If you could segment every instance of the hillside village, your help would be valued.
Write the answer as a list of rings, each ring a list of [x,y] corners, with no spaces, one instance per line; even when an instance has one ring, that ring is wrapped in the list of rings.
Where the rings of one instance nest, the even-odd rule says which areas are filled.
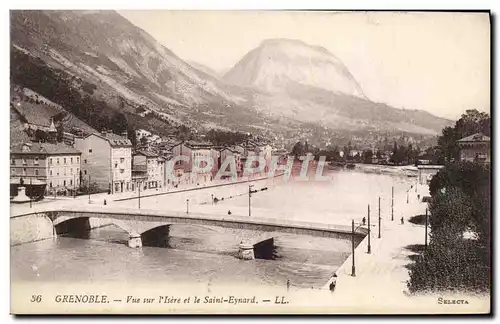
[[[109,129],[97,130],[81,120],[64,108],[28,88],[13,86],[11,90],[11,154],[15,156],[26,156],[17,161],[13,156],[11,166],[24,166],[11,169],[12,184],[17,186],[26,179],[36,180],[36,184],[46,189],[37,189],[38,195],[74,195],[95,192],[117,193],[141,190],[155,190],[173,187],[182,183],[205,184],[213,180],[223,161],[228,158],[234,159],[240,178],[248,156],[262,156],[269,164],[273,156],[283,161],[289,154],[298,158],[305,155],[324,156],[332,166],[344,166],[348,163],[358,163],[392,165],[421,163],[426,164],[436,162],[431,149],[421,149],[414,138],[404,135],[390,142],[386,137],[377,134],[362,138],[352,134],[347,144],[339,145],[346,142],[331,137],[326,130],[323,135],[324,141],[321,146],[309,144],[307,138],[287,139],[275,136],[272,140],[248,133],[213,130],[202,133],[182,126],[176,133],[165,136],[145,129],[126,129],[118,134]],[[191,173],[192,162],[197,156],[210,157],[214,162],[211,172],[193,177]],[[179,155],[188,156],[190,163],[176,162],[175,169],[176,181],[171,181],[167,175],[167,163]],[[144,109],[140,113],[147,115],[155,112]],[[37,170],[41,165],[46,168]],[[12,193],[16,194],[13,186]]]

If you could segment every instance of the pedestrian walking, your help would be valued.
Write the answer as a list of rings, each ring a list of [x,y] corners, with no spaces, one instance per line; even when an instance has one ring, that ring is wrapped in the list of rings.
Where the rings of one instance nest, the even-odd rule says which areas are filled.
[[[231,215],[232,214],[230,210],[228,210],[228,215]]]
[[[331,292],[334,292],[336,285],[337,275],[335,274],[334,273],[332,281],[329,286]]]
[[[366,217],[363,217],[362,222],[364,226],[366,223]]]
[[[401,224],[404,224],[404,219],[405,218],[401,217]]]
[[[107,202],[105,198],[104,201],[104,205],[107,205]]]
[[[287,292],[289,290],[290,286],[290,281],[291,280],[287,279],[287,284],[286,282],[287,288]]]

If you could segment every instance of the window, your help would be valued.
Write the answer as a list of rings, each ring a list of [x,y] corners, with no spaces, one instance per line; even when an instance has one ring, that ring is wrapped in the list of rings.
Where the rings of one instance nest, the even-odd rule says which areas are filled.
[[[39,158],[37,157],[35,157],[34,161],[34,165],[39,165]]]
[[[64,168],[64,176],[66,176],[66,168]]]
[[[70,173],[72,176],[73,172],[73,168],[70,169]]]
[[[53,160],[51,157],[49,160],[49,165],[52,165],[53,161]]]
[[[38,169],[35,169],[35,175],[38,176],[39,174],[39,173]]]
[[[76,169],[76,174],[79,174],[79,168]]]
[[[50,176],[52,176],[52,170],[49,171]]]
[[[66,180],[64,180],[63,183],[64,186],[66,186]]]
[[[26,176],[26,168],[23,168],[23,170],[22,175],[25,176]]]
[[[71,157],[70,159],[70,163],[73,164],[73,158]]]
[[[85,158],[84,163],[87,164],[87,159],[86,160]]]
[[[76,159],[77,163],[80,163],[80,160],[78,156]]]
[[[70,180],[70,185],[73,185],[73,180]]]
[[[11,165],[15,165],[15,159],[12,158],[11,161]]]
[[[92,152],[92,149],[89,149],[89,154],[93,153]]]
[[[25,165],[27,164],[27,161],[24,157],[22,160],[22,164]]]
[[[124,169],[120,169],[120,173],[124,173]]]
[[[84,175],[87,175],[87,170],[84,170]]]
[[[14,168],[12,168],[11,171],[13,173],[15,173],[16,169]]]
[[[123,163],[125,159],[124,158],[120,158],[120,163]]]
[[[64,165],[65,163],[66,165],[67,160],[65,157],[63,160]]]
[[[57,172],[57,176],[59,176],[59,172]]]
[[[117,168],[118,164],[119,163],[115,163],[115,168]]]
[[[52,182],[50,182],[50,188],[54,187],[53,186]]]
[[[60,161],[58,157],[56,160],[57,165],[58,164],[60,164]]]

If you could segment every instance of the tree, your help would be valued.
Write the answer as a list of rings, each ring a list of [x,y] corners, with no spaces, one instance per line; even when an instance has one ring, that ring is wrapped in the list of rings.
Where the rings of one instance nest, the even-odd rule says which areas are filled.
[[[135,148],[137,145],[137,138],[135,130],[130,126],[129,126],[127,130],[128,139],[130,140],[133,147]]]
[[[370,149],[363,151],[363,162],[367,164],[371,164],[372,162],[373,155],[373,151]]]
[[[48,137],[46,132],[39,129],[36,129],[35,133],[34,131],[34,140],[37,142],[46,142]]]
[[[291,154],[295,156],[297,158],[303,155],[304,153],[304,146],[303,148],[302,142],[298,141],[294,146],[292,149]]]
[[[57,128],[57,133],[56,138],[57,142],[63,142],[64,138],[64,128],[63,123],[59,123],[58,127]]]
[[[446,164],[432,179],[429,187],[432,198],[430,205],[430,218],[431,236],[429,245],[421,257],[416,259],[416,263],[410,266],[410,279],[407,284],[411,292],[441,290],[462,292],[463,291],[489,291],[491,262],[490,251],[491,238],[490,233],[491,217],[490,166],[467,162],[455,162]],[[464,238],[464,232],[475,234],[475,239]]]
[[[476,110],[467,110],[456,123],[454,127],[446,127],[442,130],[442,134],[438,139],[438,145],[440,148],[440,155],[438,158],[438,162],[443,165],[445,162],[459,159],[459,147],[457,141],[462,138],[478,133],[482,133],[490,137],[491,129],[491,119],[489,115],[483,112],[480,112]]]

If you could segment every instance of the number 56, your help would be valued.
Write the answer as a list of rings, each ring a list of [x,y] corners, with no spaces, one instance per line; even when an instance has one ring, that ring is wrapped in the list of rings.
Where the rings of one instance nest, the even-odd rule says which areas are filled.
[[[30,302],[31,302],[34,303],[32,302],[40,303],[42,300],[42,296],[40,295],[32,295],[31,298]]]

